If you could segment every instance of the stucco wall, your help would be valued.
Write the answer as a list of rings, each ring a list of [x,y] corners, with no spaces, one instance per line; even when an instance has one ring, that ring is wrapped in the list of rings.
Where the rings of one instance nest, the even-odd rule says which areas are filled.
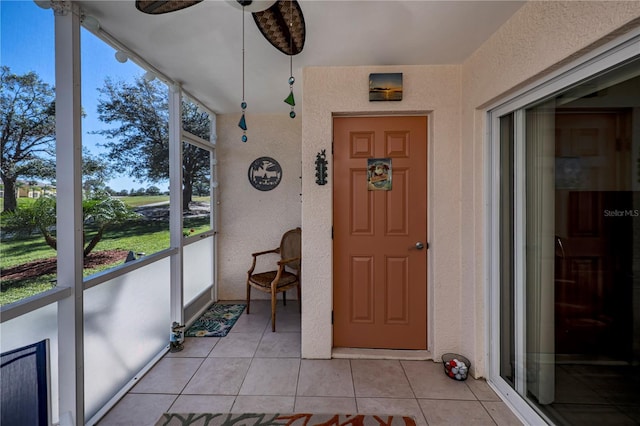
[[[220,184],[220,233],[219,298],[225,300],[244,298],[244,282],[250,252],[272,246],[285,229],[303,224],[303,280],[302,355],[307,358],[330,358],[332,346],[331,314],[332,298],[332,192],[331,159],[329,163],[329,184],[322,186],[315,185],[314,160],[320,149],[331,151],[332,114],[397,114],[418,112],[429,114],[429,289],[429,348],[436,359],[445,351],[461,352],[473,360],[475,376],[485,376],[486,344],[485,197],[485,105],[506,96],[521,85],[539,78],[552,69],[640,16],[640,2],[528,2],[462,65],[371,67],[309,67],[303,73],[303,110],[294,121],[283,115],[247,115],[250,142],[242,144],[237,126],[239,114],[218,116],[218,153]],[[284,169],[283,183],[273,191],[262,193],[252,188],[247,180],[247,168],[254,159],[263,155],[275,157]],[[401,102],[368,102],[368,74],[372,72],[404,72],[404,96]]]
[[[485,224],[486,110],[483,106],[505,99],[516,89],[539,80],[559,66],[577,58],[628,29],[638,26],[638,22],[632,22],[640,17],[640,1],[615,2],[611,1],[565,2],[533,1],[527,3],[462,65],[461,72],[462,101],[461,122],[461,162],[463,166],[461,184],[461,209],[464,213],[461,222],[461,232],[465,240],[461,247],[461,293],[465,296],[460,299],[460,318],[463,335],[460,350],[476,363],[475,375],[485,376],[486,346],[486,271],[484,267],[486,248]]]
[[[217,115],[217,151],[219,186],[219,235],[218,296],[220,300],[241,300],[246,298],[246,273],[251,264],[251,253],[278,247],[283,232],[301,225],[301,118],[292,119],[286,114],[269,115],[265,114],[246,115],[248,140],[245,144],[240,140],[242,133],[237,125],[240,118],[240,114]],[[260,191],[251,186],[248,177],[248,169],[253,160],[263,156],[273,157],[282,167],[282,181],[274,190]],[[269,295],[254,290],[251,297],[265,298]],[[287,295],[292,299],[296,296],[294,291]]]
[[[303,275],[302,356],[309,358],[330,358],[332,347],[331,311],[332,307],[332,196],[331,159],[329,159],[329,180],[327,185],[319,186],[315,183],[314,164],[316,154],[323,149],[331,152],[332,130],[332,114],[397,114],[418,112],[429,113],[429,162],[428,229],[430,248],[428,254],[430,297],[430,340],[434,343],[432,349],[435,354],[459,348],[459,305],[460,271],[459,257],[460,228],[459,161],[460,155],[459,112],[460,108],[459,66],[347,67],[307,67],[303,73],[303,126],[302,130],[303,196]],[[371,72],[403,72],[403,100],[399,102],[370,102],[368,96],[368,77]]]
[[[475,376],[485,376],[486,338],[485,203],[485,131],[486,110],[482,106],[501,98],[525,84],[540,78],[549,71],[596,46],[609,35],[640,16],[640,2],[536,2],[527,3],[499,30],[461,66],[425,66],[306,68],[303,74],[303,123],[302,134],[303,192],[302,221],[305,234],[303,241],[303,277],[304,287],[302,329],[302,355],[311,358],[327,358],[331,356],[332,246],[330,237],[332,217],[332,182],[323,187],[315,185],[312,169],[316,153],[322,149],[330,151],[332,114],[424,112],[430,112],[429,221],[430,349],[435,359],[446,350],[458,351],[472,358]],[[396,103],[369,103],[367,93],[367,77],[370,72],[404,72],[404,100]]]

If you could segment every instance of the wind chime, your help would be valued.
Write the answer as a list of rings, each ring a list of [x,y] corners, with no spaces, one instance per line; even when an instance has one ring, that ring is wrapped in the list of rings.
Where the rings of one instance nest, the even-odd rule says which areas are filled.
[[[280,51],[289,56],[289,76],[288,80],[290,93],[283,101],[291,107],[289,115],[292,119],[296,117],[293,87],[295,81],[292,64],[293,56],[301,52],[305,41],[305,24],[303,15],[297,0],[258,1],[254,0],[235,0],[238,6],[242,6],[243,13],[242,34],[242,83],[243,91],[241,107],[242,113],[238,126],[243,130],[242,141],[247,142],[247,125],[245,115],[247,104],[245,100],[245,42],[244,15],[245,9],[251,12],[255,22],[264,37],[275,47]]]
[[[292,119],[296,117],[295,109],[295,101],[293,91],[293,85],[295,81],[293,74],[292,66],[293,50],[293,1],[289,0],[289,18],[288,22],[289,28],[289,43],[290,71],[290,76],[288,81],[290,90],[290,95],[283,101],[292,107],[289,115]]]
[[[241,106],[242,114],[238,126],[242,129],[243,133],[241,138],[242,142],[246,143],[248,139],[246,134],[247,128],[245,115],[245,111],[247,106],[245,99],[245,30],[244,26],[245,18],[244,3],[242,9],[242,99]]]

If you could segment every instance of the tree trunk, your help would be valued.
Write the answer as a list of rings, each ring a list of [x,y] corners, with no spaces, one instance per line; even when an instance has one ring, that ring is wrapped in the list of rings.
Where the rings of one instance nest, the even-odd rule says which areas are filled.
[[[101,226],[98,231],[96,235],[92,238],[88,245],[84,248],[83,255],[84,258],[86,258],[96,246],[101,239],[103,235],[105,228],[105,226]]]
[[[187,180],[184,184],[183,193],[183,211],[188,211],[189,209],[189,205],[192,200],[193,188],[192,182],[188,181]]]
[[[43,229],[41,227],[40,231],[44,237],[47,244],[49,246],[55,250],[57,250],[57,239],[51,235],[48,231],[49,230]]]
[[[15,179],[3,176],[4,190],[4,211],[10,212],[14,212],[16,210],[17,206]]]

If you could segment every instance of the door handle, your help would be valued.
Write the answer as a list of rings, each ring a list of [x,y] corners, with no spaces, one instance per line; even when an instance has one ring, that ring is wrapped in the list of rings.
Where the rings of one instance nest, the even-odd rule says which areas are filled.
[[[419,250],[425,249],[423,248],[425,247],[424,244],[422,242],[418,241],[415,245],[415,247]]]

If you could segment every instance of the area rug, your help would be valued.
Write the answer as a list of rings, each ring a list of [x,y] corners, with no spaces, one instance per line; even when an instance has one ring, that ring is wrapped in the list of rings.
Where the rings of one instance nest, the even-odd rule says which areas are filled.
[[[330,414],[288,413],[164,413],[160,419],[156,422],[154,426],[416,426],[415,420],[412,416],[377,414]]]
[[[246,305],[242,304],[213,304],[210,308],[199,317],[185,332],[185,336],[190,337],[222,337],[226,336],[236,322],[239,317],[244,310]]]

